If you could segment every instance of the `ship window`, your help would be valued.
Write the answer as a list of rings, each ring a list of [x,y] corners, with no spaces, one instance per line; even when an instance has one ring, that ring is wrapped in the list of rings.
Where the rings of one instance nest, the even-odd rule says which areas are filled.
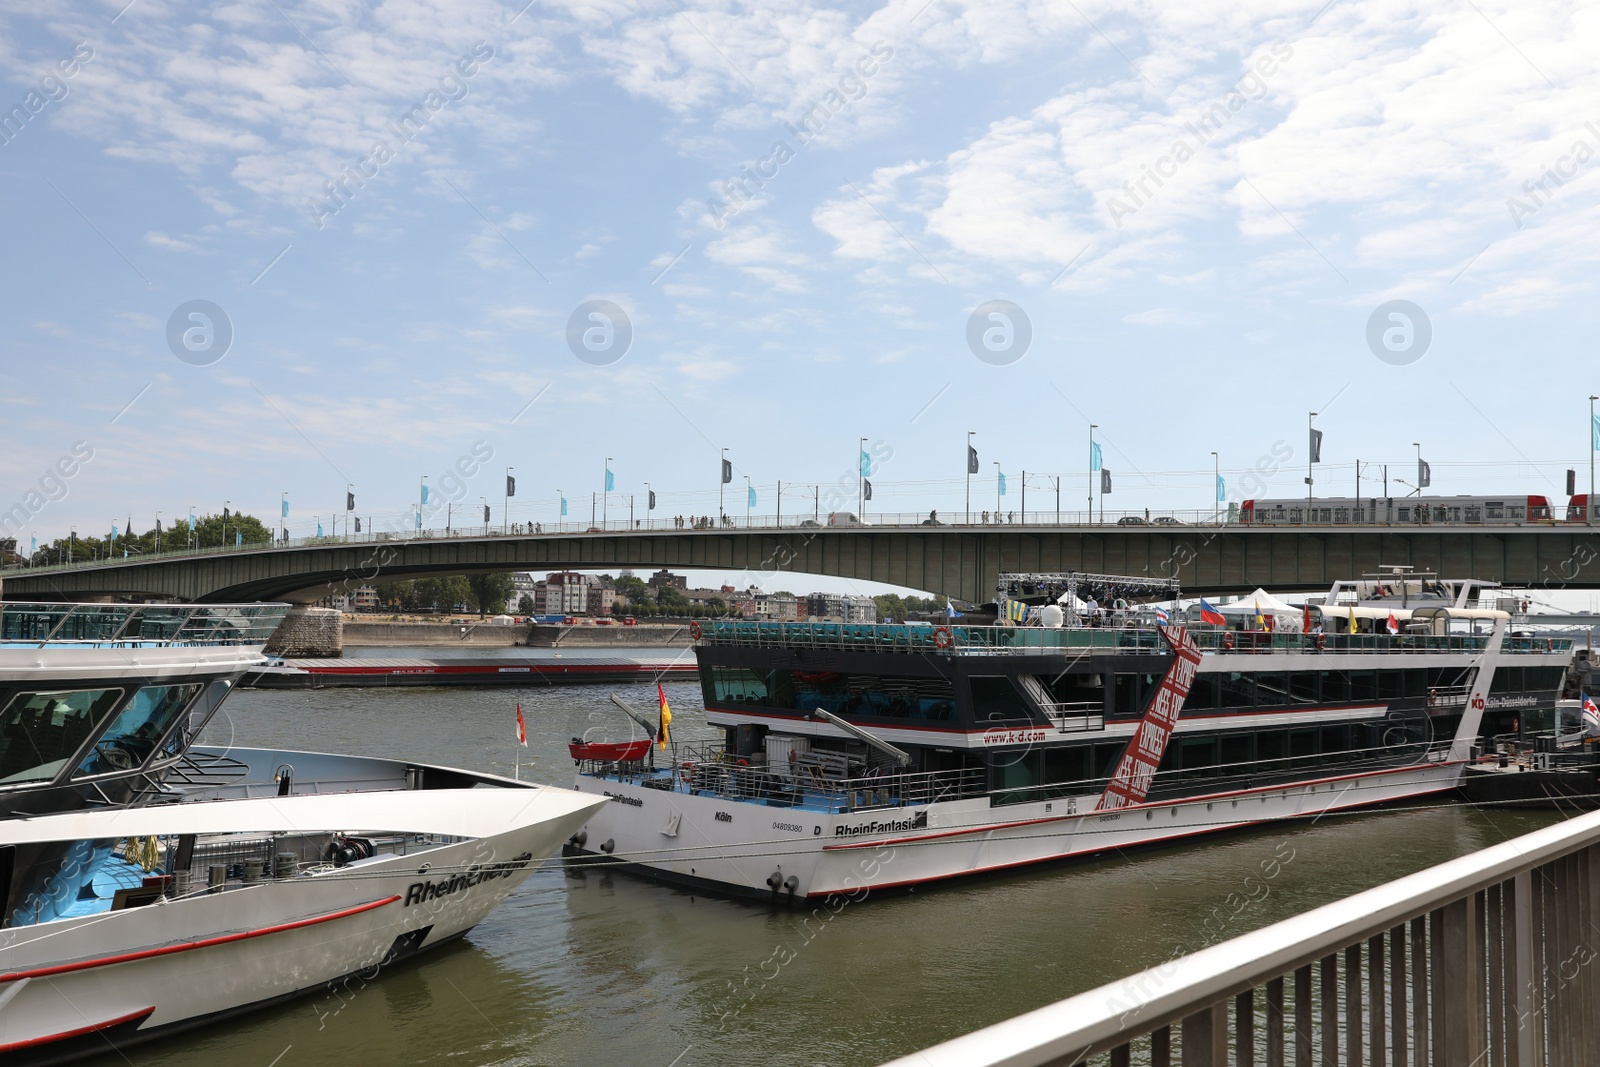
[[[1031,721],[1032,713],[1027,701],[1007,677],[974,676],[970,680],[970,684],[975,720],[979,723],[1020,720]]]
[[[1136,674],[1116,674],[1115,679],[1115,694],[1112,714],[1119,717],[1138,716],[1144,712],[1147,699],[1155,685],[1155,676]]]
[[[1178,737],[1177,742],[1180,747],[1179,765],[1185,773],[1185,777],[1208,776],[1215,773],[1212,769],[1217,764],[1217,739],[1214,734],[1200,737]]]
[[[130,770],[140,766],[151,756],[161,739],[201,688],[199,684],[141,688],[137,691],[79,766],[77,776],[95,775]]]
[[[1251,764],[1254,759],[1254,735],[1248,731],[1233,731],[1220,735],[1220,762],[1225,765]]]
[[[1044,781],[1051,783],[1077,782],[1088,778],[1090,747],[1085,745],[1074,745],[1046,749],[1044,753]]]
[[[1491,681],[1490,692],[1496,693],[1521,692],[1524,688],[1524,668],[1500,666],[1496,671]]]
[[[1285,672],[1264,672],[1256,676],[1256,696],[1258,704],[1266,706],[1286,705],[1290,702],[1288,676]]]
[[[1322,700],[1329,703],[1349,701],[1348,678],[1343,671],[1321,671],[1320,675]]]
[[[1350,743],[1349,730],[1345,724],[1320,727],[1322,759],[1324,763],[1341,762],[1348,759]]]
[[[768,688],[764,679],[753,670],[717,666],[712,669],[714,699],[718,702],[746,702],[766,704],[768,696]]]
[[[1096,744],[1093,749],[1094,775],[1095,779],[1105,779],[1109,778],[1115,766],[1116,762],[1126,747],[1124,744]]]
[[[1427,673],[1422,670],[1413,669],[1405,671],[1405,692],[1407,697],[1420,697],[1426,695],[1427,685]]]
[[[51,780],[97,727],[121,697],[122,689],[21,693],[14,696],[0,715],[0,785]]]
[[[1373,700],[1377,698],[1377,692],[1376,671],[1353,671],[1349,673],[1350,687],[1350,697],[1351,701]]]
[[[1291,697],[1294,703],[1315,703],[1319,701],[1318,673],[1311,671],[1294,672],[1290,677],[1291,689]]]
[[[1197,673],[1184,706],[1184,711],[1196,711],[1213,710],[1219,707],[1217,675],[1212,673]]]
[[[1239,672],[1227,672],[1217,674],[1221,688],[1221,707],[1251,707],[1254,703],[1254,681],[1253,676]]]
[[[1267,730],[1258,732],[1256,736],[1256,757],[1259,762],[1274,761],[1284,759],[1287,755],[1287,730]]]
[[[1290,731],[1290,755],[1295,761],[1293,765],[1297,767],[1315,766],[1318,747],[1318,734],[1316,728],[1304,728]]]
[[[1378,672],[1379,696],[1386,699],[1396,699],[1404,697],[1404,679],[1401,672],[1391,670]]]

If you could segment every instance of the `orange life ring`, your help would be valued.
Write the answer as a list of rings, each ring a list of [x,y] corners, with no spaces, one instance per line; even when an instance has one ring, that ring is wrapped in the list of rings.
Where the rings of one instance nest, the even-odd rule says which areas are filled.
[[[691,621],[689,627],[689,631],[692,639],[697,641],[701,639],[702,631],[701,627],[698,621]]]
[[[1326,634],[1322,633],[1318,633],[1315,638],[1315,644],[1318,651],[1322,651],[1326,649]]]
[[[952,647],[953,643],[953,637],[948,627],[944,626],[936,626],[933,631],[933,642],[936,648],[943,650]]]
[[[1224,631],[1222,639],[1222,647],[1226,650],[1232,650],[1235,646],[1235,638],[1232,631]]]

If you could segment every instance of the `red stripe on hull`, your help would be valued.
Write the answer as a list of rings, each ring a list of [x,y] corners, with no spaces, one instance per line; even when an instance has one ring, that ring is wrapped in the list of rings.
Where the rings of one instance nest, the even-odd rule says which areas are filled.
[[[122,1016],[61,1033],[33,1038],[7,1044],[0,1045],[0,1054],[4,1054],[24,1050],[95,1033],[133,1022],[142,1022],[155,1012],[154,1006]]]
[[[397,894],[389,897],[303,920],[189,942],[29,970],[0,974],[0,984],[32,978],[46,977],[206,948],[308,927],[367,912],[400,900],[401,896]]]

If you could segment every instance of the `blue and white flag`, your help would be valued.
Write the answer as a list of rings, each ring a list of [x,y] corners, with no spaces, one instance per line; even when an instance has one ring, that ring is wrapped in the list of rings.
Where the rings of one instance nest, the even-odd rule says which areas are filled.
[[[1592,434],[1592,450],[1600,451],[1600,414],[1596,414],[1593,419]]]
[[[427,505],[429,498],[429,486],[423,481],[420,488],[420,501],[422,505]]]
[[[953,604],[953,601],[947,599],[946,610],[946,615],[948,619],[954,619],[957,617],[958,613]]]
[[[420,531],[422,528],[422,516],[419,509],[415,514],[415,529]]]
[[[114,543],[119,538],[119,531],[117,525],[113,524],[111,531],[111,539]]]
[[[1007,489],[1005,475],[1001,472],[997,472],[998,476],[998,494],[1002,496],[1006,495]]]
[[[748,507],[755,508],[757,501],[757,494],[752,485],[748,489]]]
[[[321,539],[324,535],[323,527],[319,519],[317,523],[317,537]]]
[[[31,542],[30,555],[36,553],[38,546],[37,537],[33,535]]]
[[[1154,610],[1158,623],[1165,625],[1170,622],[1170,617],[1169,613],[1164,607],[1157,605]]]
[[[871,459],[867,451],[863,450],[860,453],[860,473],[862,478],[867,478],[872,474]]]
[[[281,509],[281,514],[283,518],[287,518],[289,515],[289,506],[286,498],[283,498]]]
[[[568,514],[568,503],[567,499],[563,495],[560,499],[560,515],[565,518]]]
[[[236,531],[236,546],[242,545],[242,531]]]
[[[614,474],[608,467],[605,471],[605,492],[609,493],[614,491],[615,487]]]
[[[196,526],[196,516],[192,509],[188,518],[188,524],[192,533]]]
[[[1216,478],[1216,502],[1224,502],[1226,498],[1226,484],[1225,479],[1219,475]]]
[[[1090,457],[1090,470],[1095,471],[1100,470],[1102,465],[1102,450],[1099,443],[1091,440]]]

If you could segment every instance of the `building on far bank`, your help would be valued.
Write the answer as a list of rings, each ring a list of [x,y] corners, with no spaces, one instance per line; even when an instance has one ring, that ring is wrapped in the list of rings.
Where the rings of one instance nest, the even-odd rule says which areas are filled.
[[[589,582],[587,576],[576,572],[567,571],[548,574],[543,584],[543,613],[555,615],[583,615],[589,612]]]
[[[664,587],[674,587],[685,592],[688,588],[688,580],[686,576],[674,574],[664,568],[653,573],[646,583],[653,591],[658,591]]]
[[[824,621],[846,623],[876,623],[876,606],[871,597],[828,593],[812,593],[803,600],[805,616],[813,621]]]

